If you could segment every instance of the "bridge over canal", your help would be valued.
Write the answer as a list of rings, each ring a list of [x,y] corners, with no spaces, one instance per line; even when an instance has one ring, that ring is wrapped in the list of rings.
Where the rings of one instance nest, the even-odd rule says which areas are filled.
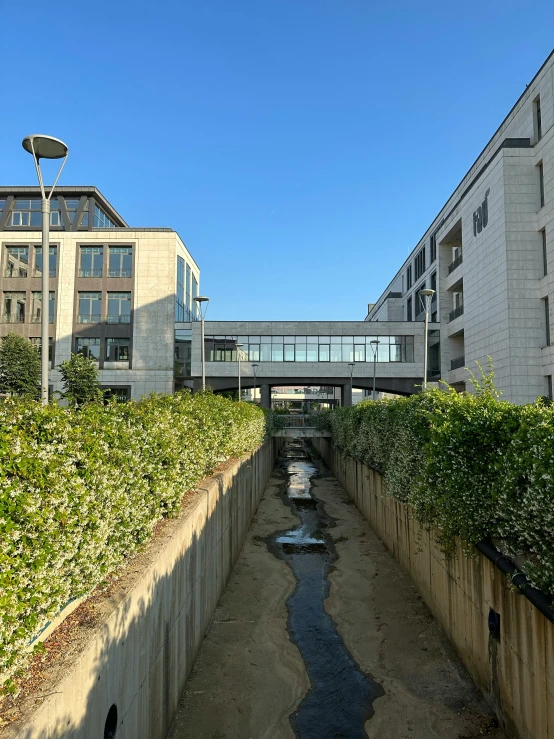
[[[205,321],[206,386],[216,391],[236,390],[238,386],[237,343],[241,348],[241,385],[242,389],[260,387],[262,406],[271,407],[271,386],[304,385],[322,385],[341,388],[343,405],[351,405],[351,368],[353,388],[373,389],[374,353],[376,348],[375,376],[376,390],[406,395],[418,392],[422,384],[424,353],[424,325],[420,322],[369,322],[363,321],[329,322]],[[202,380],[201,341],[201,323],[195,322],[176,326],[177,352],[190,359],[181,363],[183,384],[191,384],[194,390],[200,389]],[[439,324],[429,324],[430,368],[428,379],[438,379]]]

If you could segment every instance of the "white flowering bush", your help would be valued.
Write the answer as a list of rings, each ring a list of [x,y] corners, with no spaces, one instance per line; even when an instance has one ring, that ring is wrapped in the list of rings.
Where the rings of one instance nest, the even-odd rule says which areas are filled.
[[[271,429],[271,416],[250,403],[236,403],[209,393],[192,395],[187,392],[170,395],[154,395],[139,402],[86,405],[79,411],[52,404],[44,406],[35,401],[10,399],[0,403],[0,674],[9,677],[23,661],[29,643],[46,622],[70,600],[87,594],[150,537],[156,522],[178,510],[185,492],[191,489],[223,459],[244,454],[257,448]]]
[[[554,406],[539,402],[525,406],[517,406],[498,399],[489,375],[481,385],[477,384],[475,394],[459,394],[451,390],[431,390],[407,398],[361,403],[351,408],[340,408],[321,416],[320,425],[332,431],[333,443],[343,453],[381,471],[391,496],[410,505],[418,522],[433,527],[444,550],[452,551],[456,536],[471,544],[493,538],[507,554],[518,555],[518,565],[534,586],[554,595]]]

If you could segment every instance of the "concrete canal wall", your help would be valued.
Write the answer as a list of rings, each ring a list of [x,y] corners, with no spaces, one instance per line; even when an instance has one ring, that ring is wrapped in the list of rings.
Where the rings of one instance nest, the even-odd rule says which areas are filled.
[[[0,736],[21,739],[87,739],[115,736],[119,739],[165,739],[180,697],[217,604],[273,469],[281,440],[271,439],[255,452],[240,460],[228,463],[223,471],[201,482],[178,518],[166,522],[143,553],[132,560],[109,596],[94,603],[95,623],[90,627],[79,628],[70,645],[71,654],[49,671],[46,684],[40,685],[40,696],[32,695],[23,699],[20,718],[0,732]]]
[[[410,575],[427,604],[454,646],[472,677],[499,718],[508,736],[526,739],[554,739],[554,624],[542,615],[525,597],[514,592],[508,579],[485,557],[478,552],[471,558],[465,557],[459,544],[455,556],[447,561],[433,539],[433,534],[420,527],[410,516],[409,508],[387,496],[385,484],[380,474],[357,461],[343,456],[332,447],[329,439],[315,438],[312,443],[383,542]],[[500,616],[500,639],[493,637],[489,630],[490,609]]]

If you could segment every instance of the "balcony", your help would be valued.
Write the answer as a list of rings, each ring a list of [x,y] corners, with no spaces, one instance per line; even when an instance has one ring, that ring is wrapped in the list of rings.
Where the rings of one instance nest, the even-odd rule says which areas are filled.
[[[103,274],[102,269],[79,269],[79,277],[88,278],[101,278]]]
[[[454,370],[464,367],[465,363],[465,356],[461,356],[451,360],[451,368],[450,366],[451,371]]]
[[[3,323],[25,323],[25,317],[24,313],[18,313],[14,314],[8,313],[4,313],[2,319]]]
[[[132,269],[109,269],[108,276],[112,278],[130,278],[132,275]]]
[[[463,255],[459,253],[459,256],[449,265],[448,270],[448,274],[451,274],[463,261]]]
[[[130,324],[130,314],[108,314],[107,321],[108,324]]]
[[[36,324],[41,323],[42,319],[41,314],[39,313],[31,316],[30,322],[34,324]],[[53,315],[49,315],[49,319],[48,321],[51,325],[54,321]]]
[[[101,322],[101,318],[100,314],[79,314],[77,321],[80,324],[96,324]]]
[[[460,305],[449,313],[449,322],[453,321],[464,313],[464,309],[463,305]]]

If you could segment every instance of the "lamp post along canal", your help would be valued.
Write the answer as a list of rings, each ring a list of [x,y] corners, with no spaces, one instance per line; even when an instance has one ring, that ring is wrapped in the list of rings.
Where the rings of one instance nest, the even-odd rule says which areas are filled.
[[[198,296],[193,299],[197,304],[200,315],[201,327],[201,353],[202,375],[202,391],[205,391],[206,387],[205,376],[205,346],[204,325],[204,321],[208,306],[209,298],[204,296]]]
[[[241,351],[243,344],[237,343],[236,345],[237,355],[238,377],[238,401],[241,402]]]
[[[23,139],[22,145],[25,150],[33,156],[41,192],[42,204],[42,276],[41,325],[41,400],[43,404],[48,404],[49,323],[49,238],[50,216],[50,201],[56,185],[67,160],[68,154],[68,148],[65,143],[58,139],[47,135],[32,135]],[[49,159],[64,159],[47,196],[45,191],[40,164],[40,158]]]
[[[419,292],[419,296],[423,308],[425,312],[424,346],[424,358],[423,381],[423,388],[424,392],[427,388],[427,378],[428,356],[428,328],[430,305],[435,292],[433,289],[424,289]]]
[[[352,405],[353,401],[353,370],[355,365],[354,363],[350,363],[348,364],[350,371],[350,405]]]
[[[257,372],[258,364],[255,363],[251,365],[253,370],[254,377],[254,381],[253,396],[252,398],[253,402],[256,402],[256,397],[255,399],[256,394],[257,376]]]

